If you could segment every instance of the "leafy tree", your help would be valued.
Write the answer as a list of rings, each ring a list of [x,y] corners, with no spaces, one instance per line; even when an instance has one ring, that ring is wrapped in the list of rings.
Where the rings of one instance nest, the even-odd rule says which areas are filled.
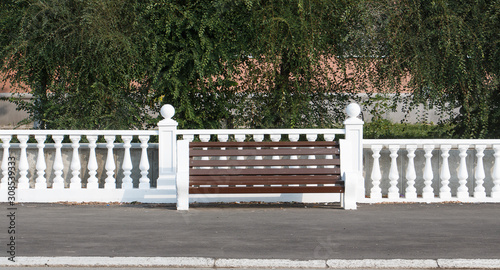
[[[245,43],[244,34],[247,30],[245,24],[247,14],[245,4],[241,1],[216,0],[184,1],[162,0],[158,1],[147,1],[141,10],[141,23],[145,29],[145,36],[143,46],[146,50],[145,55],[150,64],[149,82],[154,86],[154,105],[160,106],[164,103],[171,103],[176,109],[176,117],[181,128],[218,128],[222,125],[231,125],[233,116],[232,112],[239,100],[232,75],[238,72],[237,66],[241,56],[241,44]]]
[[[21,109],[28,111],[31,119],[42,129],[124,129],[141,126],[149,118],[145,102],[148,96],[148,85],[143,82],[146,74],[140,48],[135,44],[138,37],[135,11],[133,1],[123,0],[71,0],[67,1],[49,0],[36,0],[16,1],[2,1],[2,11],[6,13],[0,29],[2,38],[0,53],[2,71],[7,74],[9,80],[33,95],[32,101],[26,102],[15,100]]]
[[[354,63],[350,57],[352,53],[347,42],[349,32],[357,18],[357,1],[305,0],[284,1],[282,0],[250,1],[250,37],[245,50],[250,57],[244,59],[244,69],[248,71],[242,79],[241,89],[251,95],[246,99],[251,101],[251,106],[245,106],[242,119],[248,115],[246,125],[258,127],[320,127],[331,126],[344,117],[343,109],[347,102],[360,87],[354,77],[348,75],[347,66]]]
[[[279,0],[265,1],[258,0],[234,1],[225,0],[177,1],[150,1],[143,10],[141,25],[146,25],[147,37],[144,44],[153,69],[150,79],[160,103],[172,103],[178,111],[177,116],[181,127],[205,128],[242,126],[259,127],[283,127],[330,126],[338,120],[331,117],[332,111],[344,116],[340,112],[356,87],[347,73],[345,64],[347,58],[334,59],[339,55],[343,56],[348,28],[356,14],[354,1],[307,1],[302,0],[286,1]]]
[[[452,119],[457,123],[456,135],[461,137],[472,138],[494,137],[500,135],[498,111],[500,103],[499,89],[500,53],[499,47],[500,11],[500,0],[477,0],[473,1],[455,0],[414,1],[408,0],[394,1],[388,0],[366,1],[367,13],[367,24],[372,26],[365,34],[368,45],[364,48],[380,57],[374,58],[373,62],[376,67],[375,77],[378,81],[378,86],[399,89],[403,88],[413,94],[414,102],[428,103],[447,112],[459,107],[460,113]],[[409,78],[409,83],[404,81]]]

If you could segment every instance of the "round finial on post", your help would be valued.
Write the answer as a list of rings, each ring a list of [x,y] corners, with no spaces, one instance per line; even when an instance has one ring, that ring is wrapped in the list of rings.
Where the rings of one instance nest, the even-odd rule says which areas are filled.
[[[163,105],[160,112],[163,117],[168,120],[172,119],[172,118],[175,114],[175,109],[172,105],[168,104],[164,105]]]
[[[349,118],[355,118],[361,113],[361,109],[359,105],[355,103],[350,103],[346,108],[346,112]]]

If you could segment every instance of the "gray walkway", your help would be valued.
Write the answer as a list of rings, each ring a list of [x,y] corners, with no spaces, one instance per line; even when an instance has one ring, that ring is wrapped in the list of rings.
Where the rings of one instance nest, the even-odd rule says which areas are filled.
[[[500,204],[398,204],[360,205],[357,211],[346,211],[330,205],[219,205],[207,207],[194,207],[188,212],[177,212],[172,205],[108,205],[20,204],[16,212],[16,255],[50,257],[108,256],[115,257],[190,257],[311,260],[318,259],[500,259]],[[7,204],[0,204],[0,208],[5,213],[0,220],[0,239],[4,248],[9,224]]]

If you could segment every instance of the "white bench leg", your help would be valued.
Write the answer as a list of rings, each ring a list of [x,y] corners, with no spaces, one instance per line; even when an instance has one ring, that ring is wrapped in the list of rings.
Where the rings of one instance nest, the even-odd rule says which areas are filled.
[[[178,210],[189,210],[189,140],[178,140],[177,143],[177,161],[176,186],[177,201],[176,205]]]
[[[345,210],[354,210],[357,208],[356,201],[357,197],[356,196],[356,184],[358,181],[358,173],[354,172],[345,172],[345,188],[344,201],[343,206]]]

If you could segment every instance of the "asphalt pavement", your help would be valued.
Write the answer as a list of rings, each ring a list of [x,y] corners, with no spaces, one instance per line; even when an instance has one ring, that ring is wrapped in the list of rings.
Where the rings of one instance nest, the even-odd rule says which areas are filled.
[[[5,203],[0,205],[4,213],[0,221],[0,239],[4,252],[0,257],[9,256],[8,252],[10,237],[15,236],[15,257],[83,257],[132,257],[191,258],[289,260],[383,260],[492,259],[500,260],[500,204],[464,204],[460,203],[440,204],[359,204],[357,210],[344,210],[334,204],[226,204],[192,205],[190,211],[176,211],[174,205],[154,204],[17,204],[15,212],[15,234],[9,232],[11,222],[9,206]]]

